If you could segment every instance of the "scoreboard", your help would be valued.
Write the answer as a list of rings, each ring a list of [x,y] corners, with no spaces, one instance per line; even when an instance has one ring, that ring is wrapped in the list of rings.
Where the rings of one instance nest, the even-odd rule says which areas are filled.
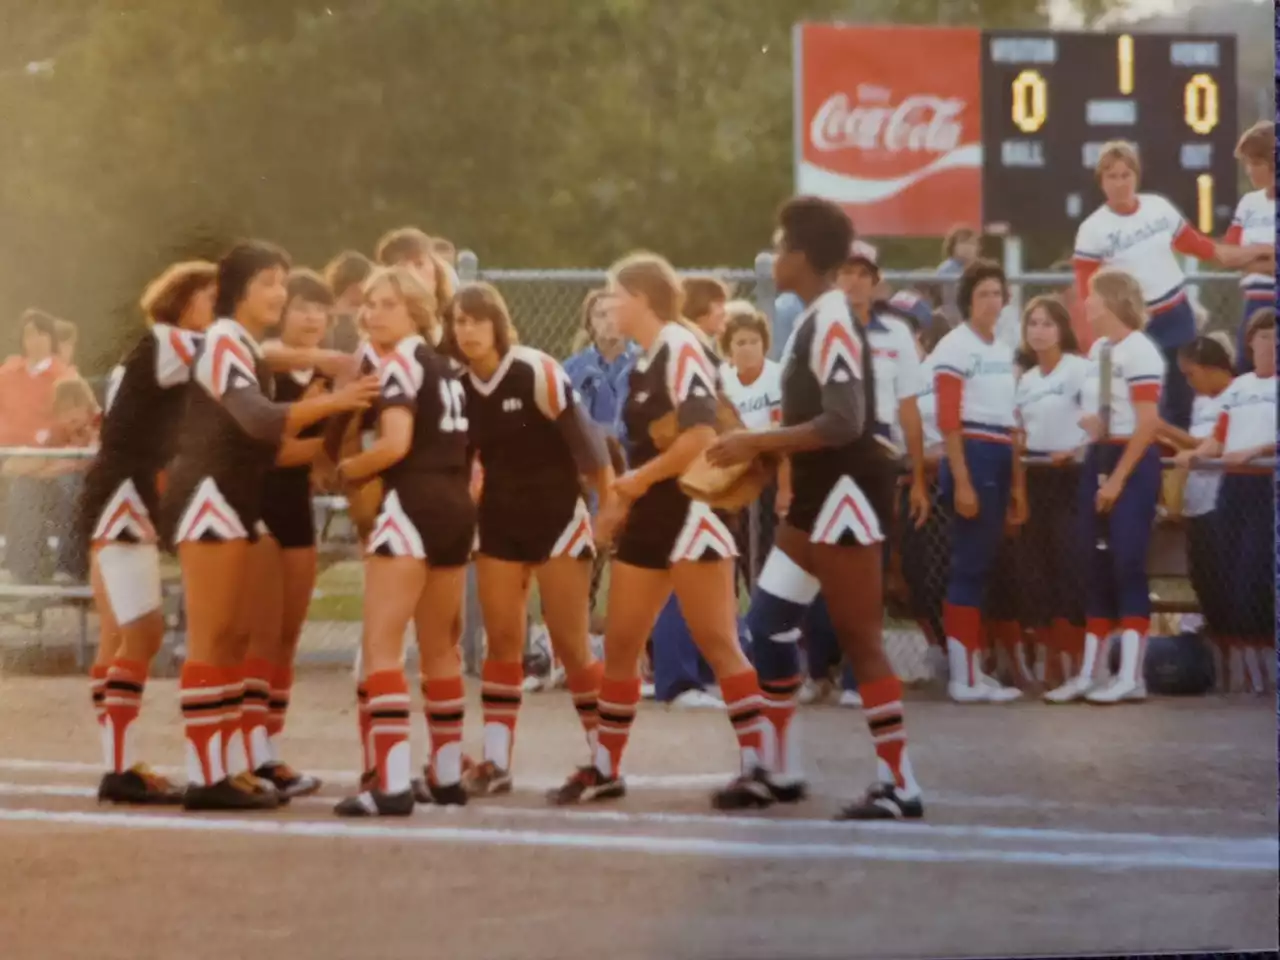
[[[1190,222],[1206,233],[1221,233],[1229,223],[1236,203],[1237,165],[1233,153],[1238,138],[1236,42],[1234,37],[1196,34],[1122,34],[1007,31],[983,31],[981,64],[983,219],[988,224],[1007,224],[1012,233],[1071,230],[1104,200],[1093,172],[1102,143],[1123,139],[1136,145],[1142,165],[1141,189],[1167,196]]]
[[[797,192],[816,194],[840,203],[868,236],[940,236],[960,222],[1017,235],[1069,234],[1104,201],[1094,172],[1102,144],[1121,139],[1135,145],[1142,164],[1141,189],[1167,196],[1203,233],[1220,234],[1228,225],[1236,203],[1238,172],[1233,152],[1239,136],[1236,38],[1227,35],[986,30],[964,27],[800,23],[793,30],[795,82],[793,144]]]

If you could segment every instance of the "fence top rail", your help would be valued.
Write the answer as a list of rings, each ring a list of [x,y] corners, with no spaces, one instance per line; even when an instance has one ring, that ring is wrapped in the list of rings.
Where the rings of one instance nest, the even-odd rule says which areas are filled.
[[[0,447],[0,460],[11,458],[77,459],[90,459],[98,453],[96,448]],[[1214,470],[1227,470],[1245,467],[1253,469],[1276,469],[1276,456],[1253,459],[1246,464],[1230,464],[1222,461],[1197,458],[1193,463],[1193,467]],[[1030,465],[1052,465],[1052,459],[1045,455],[1023,455],[1023,462]],[[316,497],[316,502],[326,506],[343,499],[339,497]],[[1176,466],[1173,458],[1164,458],[1162,462],[1165,467]],[[904,466],[909,462],[904,456],[901,461]]]
[[[477,271],[479,277],[488,281],[505,282],[546,282],[593,283],[602,281],[607,275],[607,268],[551,268],[541,269],[488,267],[480,264]],[[1011,273],[1008,278],[1011,283],[1066,286],[1074,282],[1074,275],[1068,272],[1043,270]],[[881,273],[886,281],[901,283],[954,283],[957,278],[942,276],[932,269],[901,270],[886,269]],[[680,274],[710,274],[732,282],[750,282],[759,278],[759,270],[751,268],[696,268],[678,267]],[[1241,277],[1237,274],[1219,272],[1199,272],[1186,274],[1188,284],[1229,282],[1238,283]]]

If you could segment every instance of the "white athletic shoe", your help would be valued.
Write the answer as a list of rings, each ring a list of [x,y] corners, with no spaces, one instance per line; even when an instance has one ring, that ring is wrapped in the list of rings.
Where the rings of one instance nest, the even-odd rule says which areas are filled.
[[[1084,698],[1094,686],[1091,679],[1078,675],[1071,678],[1057,688],[1046,692],[1043,696],[1045,702],[1056,704],[1070,703]]]
[[[1105,686],[1094,687],[1084,698],[1089,702],[1095,704],[1113,704],[1123,702],[1136,702],[1145,700],[1147,695],[1145,685],[1138,681],[1125,678],[1116,678],[1113,682]]]
[[[854,690],[843,690],[839,698],[838,703],[840,707],[855,709],[860,709],[864,707],[863,699],[858,691]]]
[[[725,705],[722,700],[700,689],[689,689],[680,694],[670,702],[669,707],[683,709],[724,709]]]
[[[811,678],[806,678],[797,696],[797,702],[801,705],[808,705],[825,702],[829,699],[833,691],[833,684],[828,680],[815,680]]]
[[[1015,688],[1005,687],[992,678],[980,674],[977,684],[970,685],[953,682],[948,683],[948,695],[955,703],[1006,703],[1019,699],[1023,693]]]

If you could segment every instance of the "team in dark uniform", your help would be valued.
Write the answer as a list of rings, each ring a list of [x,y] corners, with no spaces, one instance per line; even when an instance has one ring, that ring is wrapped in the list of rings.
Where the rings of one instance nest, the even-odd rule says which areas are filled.
[[[783,427],[777,431],[736,433],[720,439],[709,459],[725,466],[765,455],[790,457],[794,498],[758,580],[747,620],[767,702],[766,756],[774,771],[767,784],[775,800],[792,801],[806,794],[793,751],[795,698],[801,681],[796,641],[805,611],[822,588],[840,642],[860,684],[866,718],[875,744],[880,782],[840,815],[848,819],[915,818],[923,815],[919,791],[906,754],[900,682],[893,673],[881,646],[883,537],[892,509],[892,468],[875,437],[875,397],[870,350],[834,280],[855,239],[852,223],[837,204],[802,196],[785,205],[780,214],[780,244],[773,271],[779,290],[795,292],[807,304],[783,353],[782,396]]]
[[[594,764],[579,771],[553,799],[565,803],[616,798],[626,793],[620,766],[640,697],[639,657],[658,615],[674,588],[692,637],[718,679],[739,745],[742,774],[712,798],[716,807],[741,807],[759,793],[755,783],[762,760],[762,700],[756,673],[742,652],[737,636],[734,579],[735,540],[727,526],[705,503],[690,500],[679,488],[678,478],[714,440],[717,417],[717,374],[699,338],[680,321],[681,287],[669,263],[653,255],[637,254],[617,264],[611,272],[610,292],[620,331],[644,350],[632,371],[624,414],[631,469],[613,484],[618,502],[602,511],[599,523],[602,540],[617,530],[616,558],[612,569],[605,641],[605,668],[599,695],[599,726]]]
[[[464,692],[454,627],[460,615],[465,576],[474,541],[475,511],[469,488],[468,422],[460,366],[430,345],[440,324],[432,294],[413,271],[402,266],[378,269],[368,280],[365,322],[372,344],[381,352],[378,436],[369,448],[341,462],[340,476],[357,484],[378,477],[382,487],[379,511],[366,542],[364,663],[369,719],[368,737],[377,778],[365,778],[361,792],[339,803],[335,811],[342,816],[408,815],[415,802],[409,753],[409,697],[403,667],[405,629],[411,621],[417,628],[431,755],[424,779],[426,798],[441,804],[464,804],[462,735]]]
[[[93,544],[92,579],[101,627],[97,658],[91,672],[93,698],[102,736],[105,770],[98,796],[104,801],[134,803],[178,803],[182,793],[134,758],[130,728],[139,712],[150,665],[164,638],[156,522],[162,471],[175,445],[193,362],[204,329],[212,322],[215,264],[195,261],[172,265],[144,294],[142,305],[151,325],[110,375],[98,454],[87,473],[78,511],[78,535]]]
[[[471,447],[479,456],[483,478],[479,508],[477,574],[487,645],[483,668],[484,751],[482,761],[467,773],[467,789],[474,795],[504,793],[511,789],[511,758],[523,688],[528,592],[535,575],[553,651],[560,661],[590,748],[594,750],[601,665],[591,654],[589,642],[590,581],[595,545],[581,480],[588,479],[598,497],[606,500],[614,477],[601,431],[588,419],[560,365],[545,353],[512,343],[512,325],[502,296],[487,283],[465,286],[454,299],[449,340],[470,370],[464,378]]]
[[[243,736],[244,663],[249,638],[242,626],[248,550],[260,534],[265,476],[278,457],[286,460],[298,430],[337,412],[367,406],[374,386],[360,380],[337,392],[287,405],[273,402],[274,381],[257,339],[278,321],[285,300],[288,259],[283,252],[262,243],[235,246],[219,263],[216,309],[221,318],[210,327],[195,362],[177,449],[160,506],[160,535],[179,553],[189,620],[188,659],[182,669],[181,698],[187,744],[188,782],[183,804],[189,809],[259,809],[277,806],[281,798],[274,785],[251,774]]]

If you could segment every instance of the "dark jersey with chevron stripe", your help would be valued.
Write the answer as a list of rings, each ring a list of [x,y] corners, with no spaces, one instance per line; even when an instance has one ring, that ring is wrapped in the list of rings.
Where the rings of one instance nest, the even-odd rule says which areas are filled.
[[[275,380],[263,357],[260,346],[240,324],[230,319],[219,319],[208,330],[196,358],[175,454],[168,470],[168,484],[161,501],[165,542],[257,538],[266,473],[273,466],[282,434],[287,407],[273,403]]]
[[[163,324],[154,324],[139,339],[123,360],[111,373],[108,382],[99,451],[87,473],[78,511],[77,530],[81,536],[100,541],[151,542],[155,539],[154,520],[158,504],[158,477],[173,454],[186,401],[192,366],[202,338],[201,334]]]
[[[397,407],[408,409],[414,417],[411,447],[405,457],[384,472],[382,478],[386,492],[397,491],[406,505],[413,501],[423,478],[432,474],[456,474],[466,478],[468,463],[468,428],[465,391],[461,378],[461,369],[455,362],[436,351],[420,335],[404,339],[381,360],[379,406],[381,410]]]
[[[872,473],[879,476],[892,467],[888,455],[875,436],[876,410],[872,355],[862,330],[854,323],[843,293],[832,289],[812,302],[799,319],[782,355],[782,424],[787,427],[810,422],[823,413],[823,388],[833,385],[862,392],[865,414],[862,433],[846,444],[791,455],[793,496],[797,500],[820,503],[843,475],[857,479]]]

